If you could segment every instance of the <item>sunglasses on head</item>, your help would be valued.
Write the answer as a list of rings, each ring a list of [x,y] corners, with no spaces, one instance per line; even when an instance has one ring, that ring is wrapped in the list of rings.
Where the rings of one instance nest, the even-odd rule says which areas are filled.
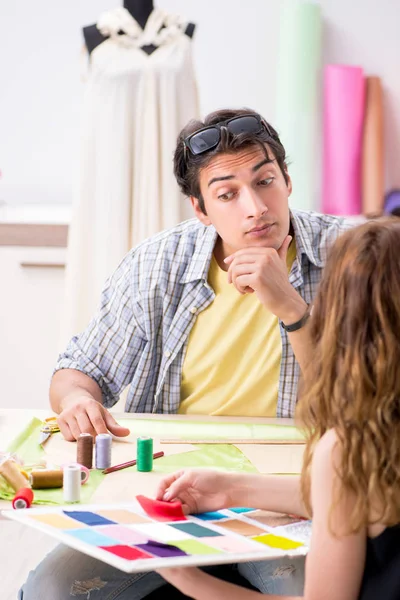
[[[251,133],[255,134],[259,133],[264,129],[273,137],[265,121],[258,115],[249,114],[239,116],[208,126],[196,131],[185,138],[184,143],[185,148],[189,149],[194,156],[208,151],[217,146],[221,139],[221,128],[224,127],[233,135],[238,135],[242,133]]]

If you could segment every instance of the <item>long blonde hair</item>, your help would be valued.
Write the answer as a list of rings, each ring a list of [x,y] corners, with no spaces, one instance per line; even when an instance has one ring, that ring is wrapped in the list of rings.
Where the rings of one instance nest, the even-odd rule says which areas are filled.
[[[354,494],[356,501],[349,519],[351,534],[372,521],[392,525],[400,522],[400,219],[385,218],[363,224],[345,233],[335,242],[326,265],[314,305],[310,327],[314,353],[304,376],[304,386],[296,415],[306,430],[308,438],[304,459],[301,481],[303,498],[310,512],[310,467],[315,445],[327,430],[334,428],[342,451],[340,463],[337,468],[339,488],[345,488]],[[376,518],[370,519],[372,505],[377,509]],[[337,489],[332,508],[341,492]]]

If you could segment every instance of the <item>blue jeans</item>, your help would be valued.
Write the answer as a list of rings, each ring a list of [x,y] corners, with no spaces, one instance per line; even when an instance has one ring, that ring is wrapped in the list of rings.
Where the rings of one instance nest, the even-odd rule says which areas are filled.
[[[60,545],[47,555],[34,571],[30,573],[27,581],[18,593],[18,600],[67,600],[73,598],[84,600],[140,600],[165,584],[164,578],[154,572],[129,574],[68,547]],[[304,557],[295,557],[276,560],[241,563],[228,566],[232,571],[232,578],[226,576],[227,567],[212,567],[204,569],[216,576],[220,570],[224,570],[224,579],[234,580],[237,573],[247,580],[251,586],[266,594],[289,595],[302,595],[304,584]]]

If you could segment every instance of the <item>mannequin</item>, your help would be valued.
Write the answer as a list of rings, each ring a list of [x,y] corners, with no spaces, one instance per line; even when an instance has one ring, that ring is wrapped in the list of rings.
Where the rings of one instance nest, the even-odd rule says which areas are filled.
[[[123,5],[135,19],[142,29],[144,29],[148,19],[154,8],[153,0],[124,0]],[[87,49],[89,54],[107,38],[101,34],[95,25],[91,25],[83,28],[83,33]],[[192,39],[195,28],[195,24],[189,23],[184,33]],[[142,47],[142,50],[149,55],[157,49],[156,45],[151,44]]]

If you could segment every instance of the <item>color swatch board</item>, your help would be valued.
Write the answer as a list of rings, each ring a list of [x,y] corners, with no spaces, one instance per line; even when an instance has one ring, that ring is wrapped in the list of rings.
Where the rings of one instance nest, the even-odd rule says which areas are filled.
[[[241,508],[188,516],[179,521],[170,521],[150,518],[136,501],[128,504],[98,505],[71,505],[60,507],[44,507],[25,510],[3,511],[3,515],[37,529],[52,536],[62,543],[126,572],[144,572],[164,567],[181,566],[198,566],[279,558],[288,555],[303,555],[307,554],[311,532],[311,522],[300,521],[286,517],[271,519],[265,511]]]

